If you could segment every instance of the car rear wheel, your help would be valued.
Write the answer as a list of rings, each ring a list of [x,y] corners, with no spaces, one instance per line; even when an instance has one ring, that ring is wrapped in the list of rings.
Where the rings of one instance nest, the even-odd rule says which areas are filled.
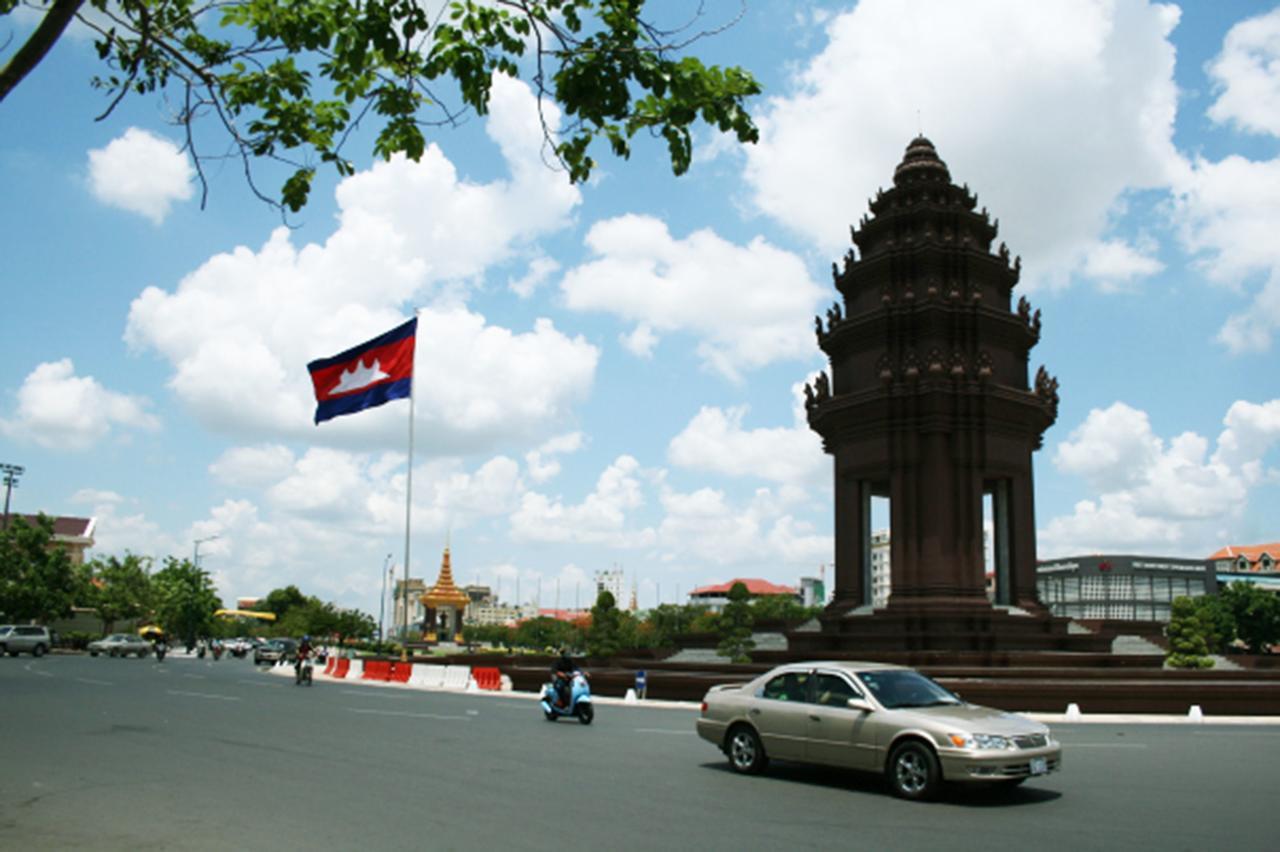
[[[45,646],[41,644],[37,644],[33,649],[32,653],[34,657],[39,657],[43,656],[46,651]]]
[[[96,657],[100,654],[99,653],[98,651],[91,651],[89,652],[91,657]]]
[[[936,797],[941,785],[941,772],[935,755],[928,747],[918,741],[908,741],[898,746],[891,754],[886,771],[888,783],[895,794],[908,800],[928,800]]]
[[[768,761],[763,745],[755,731],[747,725],[740,725],[730,730],[727,740],[726,751],[731,766],[734,771],[743,774],[756,774],[764,770]]]

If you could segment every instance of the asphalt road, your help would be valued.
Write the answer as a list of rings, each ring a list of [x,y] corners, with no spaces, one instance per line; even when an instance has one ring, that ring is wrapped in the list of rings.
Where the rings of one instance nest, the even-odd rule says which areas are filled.
[[[527,697],[416,692],[332,682],[299,688],[242,660],[201,661],[171,657],[165,661],[57,656],[38,659],[0,657],[0,849],[684,849],[1059,849],[1260,850],[1277,848],[1280,814],[1275,802],[1280,733],[1273,727],[1055,725],[1064,746],[1064,771],[1004,793],[955,791],[936,804],[913,804],[890,797],[876,777],[776,763],[764,777],[732,775],[720,753],[693,734],[693,711],[602,705],[591,727],[564,720],[550,725]]]

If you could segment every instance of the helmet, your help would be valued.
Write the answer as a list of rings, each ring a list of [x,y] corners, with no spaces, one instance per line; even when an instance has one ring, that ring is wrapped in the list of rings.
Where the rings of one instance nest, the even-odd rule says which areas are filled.
[[[302,640],[303,641],[309,642],[311,640],[310,639],[309,635],[303,635]]]

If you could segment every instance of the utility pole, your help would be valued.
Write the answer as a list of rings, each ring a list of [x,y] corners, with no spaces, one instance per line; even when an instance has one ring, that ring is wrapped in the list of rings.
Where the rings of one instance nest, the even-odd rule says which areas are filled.
[[[220,538],[220,534],[214,534],[214,535],[194,540],[193,559],[193,567],[197,569],[199,568],[199,550],[201,544],[210,541]]]
[[[4,506],[4,529],[9,529],[10,499],[12,489],[17,486],[18,478],[26,471],[22,466],[5,463],[0,463],[0,471],[3,475],[4,484],[6,488]]]
[[[382,589],[380,601],[379,630],[379,643],[385,642],[384,622],[386,598],[387,594],[386,590],[388,577],[389,564],[393,554],[388,553],[386,557],[382,571]]]

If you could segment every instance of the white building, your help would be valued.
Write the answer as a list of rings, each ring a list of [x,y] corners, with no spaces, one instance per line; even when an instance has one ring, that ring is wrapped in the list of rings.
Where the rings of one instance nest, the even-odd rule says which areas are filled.
[[[874,607],[882,607],[887,604],[891,591],[890,532],[887,528],[872,533],[871,550],[872,601]],[[992,524],[985,523],[983,535],[983,555],[986,575],[990,580],[994,567]]]
[[[624,572],[620,569],[615,568],[610,570],[596,572],[594,576],[596,587],[596,598],[604,591],[610,592],[614,599],[616,606],[622,608],[625,604],[624,592],[625,584]],[[595,600],[591,600],[591,605],[595,605]]]

